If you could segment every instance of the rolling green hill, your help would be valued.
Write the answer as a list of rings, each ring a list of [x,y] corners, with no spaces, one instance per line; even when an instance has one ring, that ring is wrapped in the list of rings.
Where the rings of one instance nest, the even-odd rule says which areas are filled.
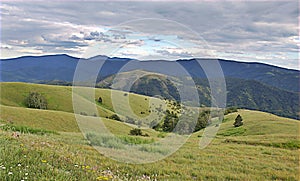
[[[90,93],[91,88],[79,87],[75,92],[74,96],[79,103],[81,103],[76,106],[81,110],[77,113],[83,112],[91,116],[98,113],[100,117],[108,117],[115,113],[113,111],[116,107],[120,115],[124,114],[128,115],[127,109],[123,109],[122,106],[117,105],[129,104],[137,117],[143,117],[149,114],[149,106],[151,100],[151,104],[162,104],[159,99],[151,98],[144,96],[130,93],[126,93],[119,91],[110,90],[106,89],[91,89],[95,95],[91,95],[91,97],[87,97]],[[25,100],[29,93],[33,91],[38,92],[45,96],[48,102],[48,110],[52,110],[68,112],[73,113],[72,94],[72,88],[64,86],[54,86],[37,84],[19,83],[0,83],[1,89],[1,95],[0,104],[8,106],[19,107],[26,107]],[[96,105],[98,112],[91,112],[90,108],[94,106],[99,97],[103,98],[102,99],[102,103]],[[114,100],[117,100],[117,104],[113,106],[111,99],[113,95]]]
[[[88,116],[73,114],[72,107],[65,102],[71,103],[71,87],[38,85],[19,83],[2,83],[1,88],[0,125],[6,125],[25,126],[33,130],[40,128],[59,133],[42,135],[22,133],[18,139],[12,136],[13,130],[0,129],[0,178],[4,180],[128,180],[188,180],[299,180],[299,151],[300,147],[299,134],[299,121],[292,119],[280,117],[269,113],[241,109],[237,112],[226,115],[215,138],[205,149],[199,149],[199,142],[203,135],[203,130],[192,134],[184,145],[173,154],[162,160],[147,164],[129,164],[112,160],[97,152],[84,137],[78,128],[75,116],[79,116],[83,120],[89,122],[97,121],[99,118],[89,115]],[[133,126],[110,119],[101,118],[105,125],[110,131],[121,138],[134,143],[142,141],[146,143],[162,139],[165,133],[155,131],[151,129],[143,129],[143,133],[147,133],[150,137],[134,136],[128,135]],[[49,110],[30,109],[25,107],[23,100],[29,91],[39,91],[49,99]],[[120,105],[126,105],[122,99],[128,96],[132,99],[130,104],[138,113],[150,107],[149,102],[151,98],[130,93],[125,96],[123,92],[117,91],[116,97]],[[103,103],[97,104],[99,113],[107,111],[107,115],[114,114],[110,98],[110,90],[96,89],[96,95],[102,97]],[[238,113],[242,116],[244,125],[237,128],[233,127],[233,123]],[[87,107],[96,102],[83,96],[78,91],[78,95]],[[121,112],[120,116],[125,116],[125,112]],[[87,88],[82,88],[83,93]],[[151,150],[144,153],[150,154]],[[140,114],[141,118],[146,114]]]

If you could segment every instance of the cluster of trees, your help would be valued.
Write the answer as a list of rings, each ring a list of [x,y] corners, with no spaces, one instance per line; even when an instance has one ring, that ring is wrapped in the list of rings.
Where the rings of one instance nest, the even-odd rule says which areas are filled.
[[[196,132],[207,127],[207,126],[211,124],[211,117],[214,117],[216,113],[209,110],[205,110],[199,113],[199,115],[197,121],[192,121],[195,117],[196,116],[181,115],[180,120],[176,113],[172,111],[167,110],[166,113],[165,117],[163,118],[162,122],[155,124],[151,124],[151,128],[152,128],[158,131],[171,132],[175,132],[181,134],[190,134],[194,132]],[[234,124],[235,125],[233,126],[238,127],[243,125],[242,118],[239,114],[235,120]],[[226,110],[227,115],[230,112],[237,112],[237,108],[230,108]]]
[[[37,92],[30,92],[25,101],[25,103],[28,108],[43,109],[47,109],[48,104],[46,98],[41,94]]]
[[[179,119],[178,115],[172,111],[167,110],[162,122],[158,123],[159,124],[152,125],[152,128],[158,131],[171,132],[175,132],[181,134],[190,134],[190,133],[198,131],[204,128],[208,125],[210,124],[210,112],[209,110],[201,112],[196,122],[194,121],[193,120],[195,116],[192,116],[182,115],[181,119]]]

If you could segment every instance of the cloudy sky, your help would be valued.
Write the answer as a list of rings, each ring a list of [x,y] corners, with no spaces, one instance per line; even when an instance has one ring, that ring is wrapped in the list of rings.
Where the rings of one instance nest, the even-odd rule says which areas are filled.
[[[97,55],[103,55],[136,58],[141,60],[158,59],[166,59],[171,60],[181,58],[201,57],[220,58],[242,61],[254,62],[261,62],[288,68],[299,69],[298,57],[299,41],[299,29],[298,24],[299,16],[298,1],[285,1],[281,2],[273,1],[260,2],[256,1],[230,1],[174,2],[170,1],[160,2],[142,2],[138,1],[124,2],[105,2],[101,1],[91,2],[81,1],[55,2],[37,1],[28,3],[19,1],[13,2],[3,1],[1,5],[1,59],[26,55],[67,54],[78,57],[89,57]]]

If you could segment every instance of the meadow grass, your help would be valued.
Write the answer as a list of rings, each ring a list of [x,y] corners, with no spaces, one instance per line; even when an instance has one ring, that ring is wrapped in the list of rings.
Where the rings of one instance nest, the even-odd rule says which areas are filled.
[[[33,128],[26,126],[18,126],[11,124],[7,124],[0,126],[0,130],[1,129],[5,131],[10,131],[26,134],[35,134],[39,135],[52,134],[58,134],[57,132],[53,131],[51,131],[43,129],[39,129]]]
[[[163,160],[149,164],[140,164],[136,165],[123,163],[112,160],[98,153],[95,149],[90,146],[81,133],[62,132],[58,135],[51,135],[43,136],[31,134],[22,134],[19,139],[12,138],[9,131],[1,131],[0,137],[1,145],[6,145],[1,148],[0,165],[6,169],[0,169],[0,178],[7,180],[20,180],[25,178],[25,173],[29,180],[35,179],[40,180],[95,180],[99,179],[106,180],[141,180],[145,174],[152,179],[165,180],[278,180],[298,180],[299,159],[299,153],[297,150],[284,147],[277,147],[260,144],[250,144],[243,142],[239,143],[233,142],[226,142],[225,139],[230,139],[268,143],[276,143],[278,139],[287,141],[293,138],[297,138],[297,134],[299,122],[277,117],[278,127],[285,123],[288,125],[294,125],[291,130],[281,130],[272,134],[270,139],[267,134],[254,134],[248,133],[248,136],[224,136],[218,135],[209,146],[203,149],[199,149],[199,138],[197,136],[202,134],[202,131],[196,133],[191,136],[185,145],[172,155]],[[228,124],[221,125],[221,130],[224,131],[233,123],[235,115],[228,115]],[[260,119],[253,120],[249,117],[244,120],[244,125],[248,130],[252,130],[251,123]],[[239,113],[245,117],[252,111],[240,110]],[[268,113],[264,113],[258,112],[264,120]],[[269,122],[264,125],[275,126]]]

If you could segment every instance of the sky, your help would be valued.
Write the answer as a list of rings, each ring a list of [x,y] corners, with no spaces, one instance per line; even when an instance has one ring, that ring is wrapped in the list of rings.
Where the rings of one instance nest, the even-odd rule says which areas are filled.
[[[140,1],[121,2],[111,1],[107,2],[101,1],[90,2],[86,1],[67,1],[63,2],[55,1],[51,2],[41,1],[28,2],[22,1],[2,1],[0,5],[1,21],[1,58],[9,58],[30,55],[66,54],[77,57],[91,57],[97,55],[105,55],[113,57],[125,57],[143,60],[155,60],[159,59],[170,60],[193,58],[218,58],[250,62],[260,62],[292,69],[300,69],[298,52],[300,43],[299,38],[299,1],[293,1],[204,1],[188,1],[184,2],[174,1],[159,2],[155,1],[144,2]]]

